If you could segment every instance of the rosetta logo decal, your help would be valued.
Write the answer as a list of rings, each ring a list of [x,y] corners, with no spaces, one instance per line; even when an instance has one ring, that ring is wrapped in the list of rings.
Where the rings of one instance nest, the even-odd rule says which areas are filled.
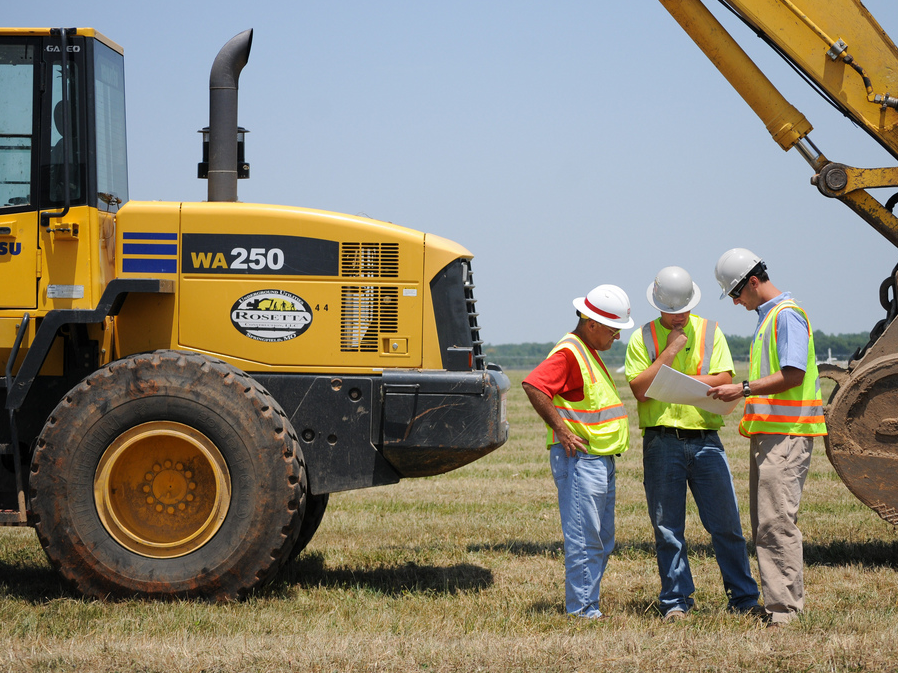
[[[241,297],[231,308],[231,321],[235,328],[247,337],[264,342],[281,342],[290,340],[300,335],[308,329],[312,321],[312,314],[309,305],[301,298],[293,294],[279,290],[261,290]]]

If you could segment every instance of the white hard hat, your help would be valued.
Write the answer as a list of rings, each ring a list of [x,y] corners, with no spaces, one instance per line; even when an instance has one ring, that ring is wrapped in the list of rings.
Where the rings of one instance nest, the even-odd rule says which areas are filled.
[[[634,322],[630,316],[630,302],[628,296],[619,286],[604,284],[598,286],[592,290],[584,297],[579,297],[573,300],[574,307],[585,316],[610,327],[617,329],[626,329],[634,326]]]
[[[722,290],[721,300],[728,295],[760,264],[764,270],[766,267],[762,259],[746,248],[734,248],[724,253],[719,259],[715,268],[715,276]]]
[[[683,268],[676,266],[668,266],[658,272],[653,283],[649,285],[646,294],[648,302],[655,308],[664,313],[678,314],[690,311],[699,303],[701,296],[700,288],[693,282],[689,273]]]

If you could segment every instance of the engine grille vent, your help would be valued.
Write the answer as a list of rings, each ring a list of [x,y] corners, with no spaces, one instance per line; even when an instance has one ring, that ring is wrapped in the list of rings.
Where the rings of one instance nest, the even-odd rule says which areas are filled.
[[[349,278],[397,278],[399,274],[399,245],[395,243],[341,243],[341,276]]]
[[[379,348],[379,341],[382,334],[395,334],[398,330],[398,287],[361,286],[344,286],[341,291],[341,352],[377,352]]]
[[[474,295],[475,286],[473,282],[473,274],[471,267],[470,260],[465,261],[467,268],[464,277],[465,298],[469,324],[471,332],[474,364],[474,368],[478,370],[482,370],[486,369],[486,357],[482,350],[483,341],[480,336],[480,328],[478,322],[478,318],[479,314],[476,309],[476,299]]]

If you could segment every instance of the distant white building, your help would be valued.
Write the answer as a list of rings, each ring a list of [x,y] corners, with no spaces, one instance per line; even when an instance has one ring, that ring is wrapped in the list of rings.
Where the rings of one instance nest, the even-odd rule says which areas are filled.
[[[847,367],[848,361],[846,360],[838,360],[832,357],[832,352],[830,347],[828,350],[828,357],[824,360],[820,360],[818,357],[816,364],[828,364],[835,365],[843,367]]]

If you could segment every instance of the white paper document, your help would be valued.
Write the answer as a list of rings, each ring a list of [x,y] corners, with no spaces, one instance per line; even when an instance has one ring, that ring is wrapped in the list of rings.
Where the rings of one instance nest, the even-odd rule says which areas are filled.
[[[666,365],[663,365],[646,392],[646,396],[665,402],[671,403],[692,405],[710,412],[725,415],[729,414],[742,400],[738,399],[731,402],[725,402],[711,397],[706,394],[710,386],[675,370]]]

